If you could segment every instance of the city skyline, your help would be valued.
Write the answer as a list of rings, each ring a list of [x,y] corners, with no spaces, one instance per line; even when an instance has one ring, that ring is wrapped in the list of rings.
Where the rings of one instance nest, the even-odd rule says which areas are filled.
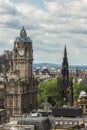
[[[33,43],[34,63],[42,63],[40,62],[52,63],[61,64],[62,62],[63,52],[65,44],[67,47],[68,58],[69,64],[82,65],[87,65],[87,36],[87,1],[85,0],[42,0],[13,0],[0,0],[0,50],[0,54],[2,54],[4,50],[12,50],[15,38],[17,37],[23,25],[25,28],[27,32],[27,34],[31,39]]]

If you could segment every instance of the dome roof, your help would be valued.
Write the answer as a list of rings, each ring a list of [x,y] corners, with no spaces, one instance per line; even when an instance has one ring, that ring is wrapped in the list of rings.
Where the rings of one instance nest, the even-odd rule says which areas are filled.
[[[20,41],[25,42],[32,42],[30,38],[31,37],[27,37],[27,34],[25,29],[24,26],[23,26],[20,32],[20,36],[18,37],[16,37],[15,42],[22,42]]]
[[[81,91],[79,96],[81,97],[86,96],[87,96],[87,93],[85,91]]]

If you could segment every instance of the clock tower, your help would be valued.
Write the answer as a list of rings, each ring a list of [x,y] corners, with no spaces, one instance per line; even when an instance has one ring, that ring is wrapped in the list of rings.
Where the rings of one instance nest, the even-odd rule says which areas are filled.
[[[20,79],[27,80],[29,80],[32,76],[32,69],[33,55],[32,42],[29,37],[28,38],[25,28],[24,30],[24,26],[20,32],[20,36],[18,38],[17,36],[14,43],[13,58],[13,72],[14,72],[18,75]]]
[[[32,42],[28,36],[27,35],[26,31],[23,26],[23,28],[20,32],[20,36],[16,38],[14,42],[13,53],[13,58],[10,63],[10,70],[8,75],[6,75],[5,86],[5,103],[4,101],[5,108],[7,112],[7,119],[9,119],[11,117],[16,117],[21,116],[22,113],[28,113],[33,110],[36,109],[37,109],[37,92],[38,90],[37,83],[36,79],[32,76],[32,69],[33,55]]]

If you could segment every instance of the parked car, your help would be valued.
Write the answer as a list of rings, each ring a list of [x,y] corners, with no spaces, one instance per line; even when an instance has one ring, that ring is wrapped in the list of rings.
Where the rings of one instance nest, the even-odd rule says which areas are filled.
[[[34,110],[30,113],[31,115],[31,117],[41,117],[43,115],[35,110]]]

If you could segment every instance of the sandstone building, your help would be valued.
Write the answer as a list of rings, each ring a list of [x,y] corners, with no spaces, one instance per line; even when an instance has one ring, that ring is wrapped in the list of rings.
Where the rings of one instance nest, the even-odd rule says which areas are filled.
[[[6,89],[5,96],[5,103],[4,103],[6,111],[7,111],[7,117],[9,120],[9,117],[14,116],[19,116],[23,113],[27,113],[31,111],[32,110],[37,108],[37,82],[32,75],[32,71],[33,55],[32,41],[31,40],[27,35],[26,31],[23,26],[23,28],[20,32],[20,36],[15,38],[13,52],[13,57],[11,61],[10,59],[10,68],[9,73],[5,78],[5,91]]]
[[[79,107],[83,109],[83,114],[87,115],[87,93],[85,91],[81,91],[77,100],[77,103]]]

